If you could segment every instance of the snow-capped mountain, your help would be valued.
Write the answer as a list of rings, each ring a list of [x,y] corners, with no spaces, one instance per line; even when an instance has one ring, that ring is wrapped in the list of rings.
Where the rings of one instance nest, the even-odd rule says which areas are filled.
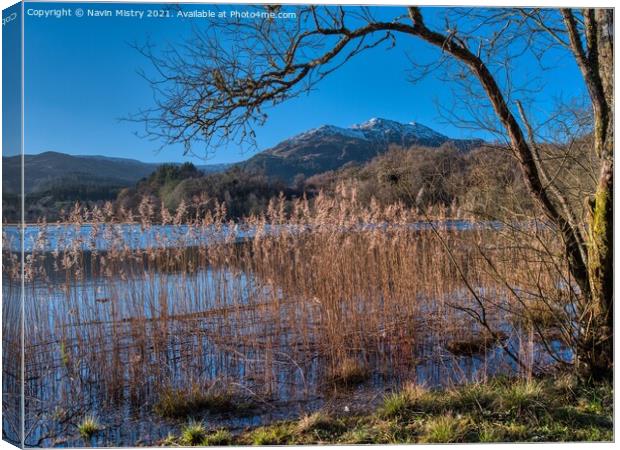
[[[361,124],[354,125],[350,128],[355,131],[361,131],[367,139],[378,141],[403,141],[412,140],[434,142],[450,140],[449,138],[423,125],[413,122],[405,124],[390,120],[378,118],[373,118],[368,121]]]
[[[346,128],[328,125],[309,130],[286,140],[269,149],[258,154],[241,164],[244,169],[261,172],[268,176],[280,177],[284,182],[290,182],[299,174],[309,176],[330,170],[335,170],[349,163],[363,163],[386,151],[392,146],[404,148],[415,146],[438,147],[446,143],[451,143],[464,151],[481,144],[482,140],[466,140],[452,139],[421,124],[413,122],[403,123],[381,118],[373,118],[365,122]]]
[[[417,144],[434,146],[450,140],[447,136],[437,132],[426,126],[413,122],[404,124],[391,120],[379,118],[373,118],[360,124],[356,124],[348,128],[344,128],[331,125],[325,125],[300,134],[286,141],[290,143],[300,143],[310,140],[333,136],[338,136],[346,138],[365,140],[377,143],[397,144],[408,145]]]

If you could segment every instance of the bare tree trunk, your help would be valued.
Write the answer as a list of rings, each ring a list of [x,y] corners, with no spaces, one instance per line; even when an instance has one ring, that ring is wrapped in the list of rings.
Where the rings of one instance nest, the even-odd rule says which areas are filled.
[[[613,369],[613,160],[604,160],[602,164],[598,187],[596,192],[590,224],[588,273],[590,281],[591,311],[589,315],[591,322],[591,334],[586,338],[585,347],[585,354],[589,368],[590,375],[596,378],[608,377]]]
[[[598,71],[593,75],[596,81],[590,94],[598,97],[593,101],[595,126],[594,146],[597,154],[602,159],[598,183],[592,206],[592,212],[589,226],[588,269],[592,307],[593,336],[590,348],[590,374],[597,378],[609,376],[613,368],[613,166],[614,125],[613,108],[614,103],[613,84],[613,10],[589,10],[584,12],[588,49],[588,56],[592,70]]]

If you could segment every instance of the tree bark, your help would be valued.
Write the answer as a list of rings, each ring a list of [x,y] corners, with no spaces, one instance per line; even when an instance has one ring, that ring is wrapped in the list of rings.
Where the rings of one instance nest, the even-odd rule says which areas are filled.
[[[613,84],[613,12],[609,10],[589,10],[584,13],[589,52],[588,56],[592,66],[598,72],[594,75],[598,78],[596,95],[598,98],[595,104],[599,108],[594,108],[595,132],[594,140],[595,150],[601,159],[601,165],[598,184],[593,201],[592,212],[589,226],[588,269],[594,328],[590,371],[592,376],[597,378],[610,377],[613,369],[613,167],[614,126],[613,107],[614,103]]]

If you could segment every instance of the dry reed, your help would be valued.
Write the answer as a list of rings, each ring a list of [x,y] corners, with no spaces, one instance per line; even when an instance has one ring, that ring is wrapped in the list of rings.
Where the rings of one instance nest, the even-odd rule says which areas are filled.
[[[557,256],[555,235],[549,228],[535,223],[502,225],[448,220],[445,212],[435,211],[432,222],[401,206],[360,205],[353,190],[340,189],[337,198],[320,195],[311,202],[303,198],[289,205],[281,198],[272,200],[266,213],[235,223],[226,220],[225,205],[217,205],[201,216],[188,217],[184,204],[174,215],[163,211],[158,218],[147,198],[141,203],[138,217],[107,207],[86,212],[77,205],[66,224],[38,224],[30,234],[26,264],[26,388],[30,443],[59,432],[58,423],[46,412],[61,404],[68,415],[91,410],[100,417],[123,404],[135,408],[154,407],[172,392],[184,392],[217,382],[262,402],[272,399],[303,399],[320,394],[333,378],[376,383],[386,379],[437,384],[479,379],[504,371],[528,374],[553,362],[571,360],[562,343],[570,340],[570,308],[576,295],[561,258]],[[18,295],[19,268],[13,252],[5,252],[5,297]],[[484,335],[484,345],[464,355],[449,351],[454,342],[475,343]],[[552,312],[557,321],[532,321],[532,310]],[[548,340],[548,326],[556,327],[553,343]]]

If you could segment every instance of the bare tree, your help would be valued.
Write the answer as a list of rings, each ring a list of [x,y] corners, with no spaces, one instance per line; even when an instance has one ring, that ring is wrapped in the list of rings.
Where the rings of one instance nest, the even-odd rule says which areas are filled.
[[[154,63],[156,74],[149,79],[154,89],[156,105],[134,117],[145,124],[147,136],[163,140],[164,144],[183,143],[189,152],[202,140],[206,148],[233,140],[253,141],[255,129],[267,120],[266,109],[310,90],[321,80],[363,51],[381,45],[395,45],[400,38],[420,39],[439,50],[439,61],[426,68],[428,72],[444,63],[455,64],[458,73],[451,80],[467,82],[480,107],[488,106],[492,114],[473,124],[500,132],[519,165],[527,190],[546,217],[557,229],[561,238],[570,273],[580,292],[579,333],[576,355],[581,371],[593,377],[608,376],[613,368],[613,98],[613,11],[604,9],[564,10],[521,9],[515,10],[447,10],[444,32],[428,26],[421,8],[393,9],[395,15],[389,21],[375,17],[371,8],[324,7],[307,6],[285,10],[294,13],[294,19],[279,20],[273,8],[256,7],[256,20],[234,19],[213,21],[183,45],[161,51],[149,44],[138,49]],[[593,118],[593,143],[600,167],[594,195],[582,199],[588,206],[589,216],[583,220],[544,163],[535,128],[527,116],[525,95],[511,83],[512,60],[528,50],[539,57],[551,48],[566,49],[576,62],[588,91]]]

